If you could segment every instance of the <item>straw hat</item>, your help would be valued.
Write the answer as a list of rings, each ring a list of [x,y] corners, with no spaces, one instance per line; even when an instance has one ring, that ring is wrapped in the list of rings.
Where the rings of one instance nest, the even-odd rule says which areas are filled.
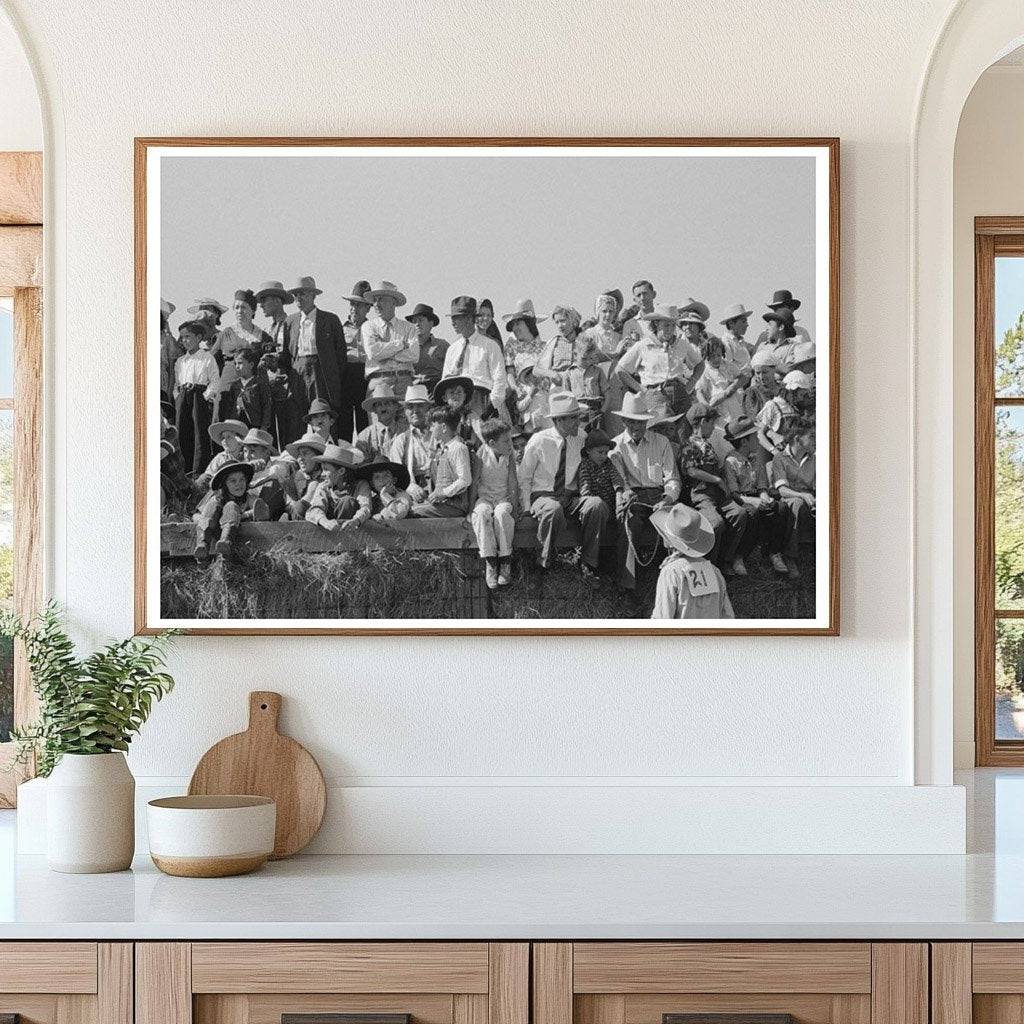
[[[722,318],[719,323],[726,326],[731,320],[741,317],[749,317],[753,315],[753,311],[747,309],[743,303],[736,303],[726,308]]]
[[[621,418],[638,421],[649,422],[656,417],[650,410],[643,396],[628,392],[623,399],[622,408],[614,413]]]
[[[706,518],[696,510],[680,502],[668,509],[655,509],[650,516],[650,522],[668,546],[694,558],[703,558],[714,548],[715,538],[714,531]]]
[[[363,463],[365,455],[358,449],[345,443],[327,444],[323,453],[317,456],[314,461],[320,465],[326,465],[343,468],[355,468]]]
[[[774,368],[778,365],[778,359],[776,353],[770,348],[763,347],[755,351],[751,358],[751,368],[756,371],[761,369]]]
[[[407,301],[406,296],[398,290],[396,286],[391,281],[380,281],[376,288],[372,289],[369,293],[371,300],[375,301],[380,296],[389,296],[393,298],[397,306],[403,306]]]
[[[245,475],[247,485],[252,479],[256,467],[251,463],[240,461],[234,461],[226,463],[218,469],[211,479],[211,490],[217,490],[223,485],[229,475],[235,472],[240,472]]]
[[[228,308],[215,299],[206,297],[193,300],[193,305],[187,307],[187,312],[194,316],[200,315],[204,310],[211,309],[217,310],[219,314],[223,314],[227,312]]]
[[[298,460],[299,455],[299,448],[314,449],[318,455],[322,455],[326,447],[326,443],[319,434],[312,432],[308,432],[297,440],[287,445],[285,449],[289,455]]]
[[[258,428],[252,428],[248,432],[241,440],[243,445],[256,445],[269,448],[273,448],[273,438],[269,432]]]
[[[669,321],[673,323],[677,322],[679,318],[679,311],[677,307],[672,305],[656,305],[651,312],[642,314],[640,318],[645,321]]]
[[[815,379],[812,375],[799,371],[794,370],[786,374],[782,381],[782,385],[785,390],[808,389],[813,389],[815,386]]]
[[[702,322],[706,323],[710,316],[710,309],[705,303],[688,296],[688,303],[680,307],[680,312],[685,313],[694,312]]]
[[[221,444],[224,436],[229,433],[235,434],[241,439],[248,433],[249,427],[243,422],[239,420],[230,419],[211,424],[208,430],[209,437],[217,444]]]
[[[705,318],[701,317],[697,311],[693,310],[689,310],[681,314],[678,321],[679,324],[695,324],[700,326],[704,326],[706,322]]]
[[[408,387],[402,401],[402,405],[423,404],[432,404],[432,400],[428,391],[424,384],[413,384]]]
[[[535,311],[534,302],[530,299],[522,299],[517,302],[515,310],[511,313],[503,314],[502,319],[507,328],[515,321],[520,319],[529,318],[534,319],[538,324],[546,320],[547,316],[538,316]]]

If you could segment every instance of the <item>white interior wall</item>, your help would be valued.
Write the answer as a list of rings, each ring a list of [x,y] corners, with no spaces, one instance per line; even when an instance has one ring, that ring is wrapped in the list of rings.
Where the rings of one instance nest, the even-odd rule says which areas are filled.
[[[150,780],[181,780],[208,743],[239,726],[247,689],[279,688],[287,699],[286,727],[309,744],[340,793],[392,790],[434,809],[459,788],[567,789],[610,785],[876,787],[875,805],[884,813],[883,787],[913,782],[911,387],[908,300],[910,292],[908,155],[917,87],[946,10],[945,1],[824,6],[814,3],[719,4],[712,19],[701,4],[658,2],[636,10],[585,4],[563,9],[520,0],[495,11],[442,3],[311,5],[302,19],[283,18],[276,2],[198,8],[180,1],[144,9],[121,0],[97,9],[4,1],[25,32],[48,96],[53,126],[48,198],[52,456],[50,552],[52,587],[86,640],[130,632],[132,624],[131,140],[134,135],[550,134],[837,135],[843,139],[842,408],[843,636],[837,639],[523,639],[182,639],[172,663],[180,685],[132,750],[133,769]],[[238,40],[240,56],[196,42],[205,38]],[[317,273],[363,274],[356,258]],[[118,60],[95,61],[117,39]]]
[[[39,151],[44,147],[41,114],[37,90],[23,47],[7,16],[0,9],[0,151]]]
[[[994,65],[979,78],[964,108],[957,136],[954,166],[954,404],[956,424],[954,449],[955,505],[955,578],[970,581],[974,575],[974,217],[990,215],[1024,215],[1024,66],[1020,62]],[[954,589],[955,642],[954,651],[954,730],[956,767],[969,767],[974,765],[974,588],[967,586]]]

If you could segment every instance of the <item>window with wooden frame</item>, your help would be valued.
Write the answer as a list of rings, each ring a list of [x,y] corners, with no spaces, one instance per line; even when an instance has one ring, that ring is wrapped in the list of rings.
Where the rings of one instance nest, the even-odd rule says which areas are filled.
[[[42,158],[40,153],[0,153],[0,603],[27,617],[39,609],[42,591],[41,507],[42,375]],[[8,741],[11,727],[31,721],[35,708],[29,676],[22,651],[5,645],[0,637],[0,807],[15,805],[17,784],[30,773],[30,768],[11,768],[14,750]]]
[[[976,763],[980,766],[1024,765],[1024,217],[982,217],[975,220],[976,282],[975,315],[975,493],[976,553],[975,637],[976,657]]]

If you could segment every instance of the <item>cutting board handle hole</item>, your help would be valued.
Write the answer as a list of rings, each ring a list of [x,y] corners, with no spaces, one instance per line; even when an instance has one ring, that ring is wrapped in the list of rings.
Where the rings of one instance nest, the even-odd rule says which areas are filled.
[[[265,703],[260,704],[260,709],[264,711],[268,709],[268,705]]]

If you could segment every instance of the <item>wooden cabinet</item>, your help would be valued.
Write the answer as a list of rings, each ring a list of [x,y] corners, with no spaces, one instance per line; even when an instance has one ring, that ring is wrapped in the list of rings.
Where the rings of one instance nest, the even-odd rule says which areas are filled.
[[[0,942],[0,1018],[11,1017],[23,1024],[132,1024],[133,946],[128,943],[61,942]]]
[[[791,1015],[796,1024],[928,1024],[928,948],[924,943],[645,942],[539,943],[533,946],[533,1024],[697,1024],[694,1018],[673,1022],[668,1015],[737,1015],[718,1019],[723,1024],[782,1024],[778,1015]]]
[[[139,943],[136,947],[136,1024],[280,1024],[286,1015],[290,1024],[310,1024],[327,1013],[361,1015],[337,1024],[372,1024],[367,1015],[388,1015],[392,1020],[377,1019],[373,1024],[396,1024],[394,1015],[409,1015],[410,1024],[529,1024],[529,947],[527,943],[443,942],[349,943],[286,942],[212,942],[208,943]]]
[[[977,942],[973,943],[935,943],[931,945],[932,969],[932,1024],[1016,1024],[1024,1019],[1024,942]]]

